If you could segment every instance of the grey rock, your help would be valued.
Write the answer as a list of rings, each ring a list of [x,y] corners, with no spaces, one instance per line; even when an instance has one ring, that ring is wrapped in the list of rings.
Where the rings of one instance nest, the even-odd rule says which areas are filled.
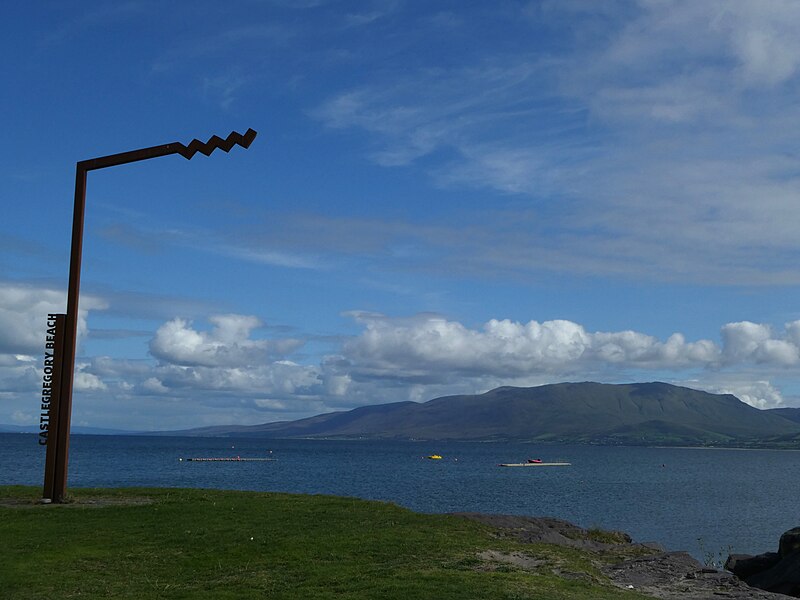
[[[778,552],[768,552],[757,556],[739,555],[731,555],[726,562],[726,568],[751,587],[772,592],[800,598],[800,527],[796,527],[783,533],[780,539]]]
[[[733,554],[729,556],[724,566],[729,571],[736,575],[739,578],[744,580],[758,573],[771,568],[779,562],[781,557],[777,552],[769,552],[755,556],[740,554]]]
[[[755,574],[745,579],[748,585],[761,589],[800,598],[800,548],[780,558],[779,562],[769,569]]]
[[[660,554],[628,560],[604,569],[615,585],[627,589],[632,589],[662,600],[706,600],[712,598],[727,598],[733,600],[777,600],[785,596],[750,587],[731,573],[705,567],[685,552],[667,552]]]
[[[781,557],[785,557],[800,549],[800,527],[796,527],[787,531],[782,534],[779,543],[779,553]]]
[[[685,552],[667,552],[654,555],[627,560],[609,567],[608,572],[612,579],[622,585],[631,585],[635,588],[642,588],[649,587],[654,585],[679,581],[686,578],[687,574],[692,574],[702,571],[704,567],[695,559]]]

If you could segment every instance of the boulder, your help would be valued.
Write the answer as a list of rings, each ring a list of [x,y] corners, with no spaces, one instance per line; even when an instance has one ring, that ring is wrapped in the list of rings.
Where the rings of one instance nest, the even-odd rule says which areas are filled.
[[[729,556],[724,566],[725,569],[733,573],[740,579],[744,580],[756,574],[771,568],[779,562],[781,557],[779,553],[773,552],[769,552],[755,556],[742,554],[733,554]]]
[[[800,548],[785,556],[781,557],[780,561],[773,567],[744,579],[746,583],[751,586],[768,591],[787,595],[800,598]]]
[[[796,527],[789,530],[782,534],[779,543],[779,553],[781,557],[787,556],[800,549],[800,527]]]
[[[725,564],[725,568],[730,571],[749,586],[771,592],[800,598],[800,527],[796,527],[785,532],[780,539],[778,552],[769,552],[755,556],[738,554],[730,555]]]

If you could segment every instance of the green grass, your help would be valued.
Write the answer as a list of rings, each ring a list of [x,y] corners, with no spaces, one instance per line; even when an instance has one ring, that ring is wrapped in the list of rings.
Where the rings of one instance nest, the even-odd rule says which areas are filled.
[[[525,545],[495,537],[488,528],[454,516],[417,514],[394,505],[339,497],[179,489],[69,490],[76,502],[64,505],[37,506],[38,488],[0,486],[0,598],[16,600],[66,598],[191,599],[199,598],[228,599],[253,598],[290,599],[480,599],[643,598],[637,594],[615,588],[594,568],[594,558],[589,554],[547,545]],[[530,570],[480,559],[479,553],[491,549],[506,553],[521,552],[540,560],[540,565]]]

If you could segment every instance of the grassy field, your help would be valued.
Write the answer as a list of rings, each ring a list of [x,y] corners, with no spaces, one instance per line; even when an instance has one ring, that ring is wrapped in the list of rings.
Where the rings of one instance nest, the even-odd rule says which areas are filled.
[[[298,600],[332,598],[407,600],[417,599],[454,600],[482,599],[643,598],[638,594],[614,588],[595,568],[591,554],[540,544],[522,544],[498,538],[479,524],[455,516],[418,514],[394,505],[339,497],[180,489],[72,489],[73,504],[38,506],[39,488],[0,485],[0,598],[13,600],[69,598],[202,599],[266,598]],[[491,549],[500,555],[521,552],[536,565],[522,569],[479,556]]]

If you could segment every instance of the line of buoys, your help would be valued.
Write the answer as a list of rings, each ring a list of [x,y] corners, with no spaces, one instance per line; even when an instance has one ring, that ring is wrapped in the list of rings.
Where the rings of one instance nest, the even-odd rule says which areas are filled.
[[[255,462],[276,461],[279,459],[273,458],[253,458],[231,457],[198,458],[182,458],[182,457],[177,460],[182,461],[205,462]]]

